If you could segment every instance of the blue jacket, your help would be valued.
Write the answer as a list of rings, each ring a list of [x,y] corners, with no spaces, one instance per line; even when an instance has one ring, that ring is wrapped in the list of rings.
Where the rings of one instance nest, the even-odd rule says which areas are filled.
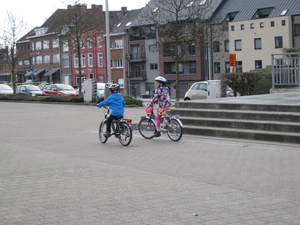
[[[126,103],[124,100],[122,95],[118,93],[114,93],[110,95],[106,100],[102,101],[96,105],[98,106],[101,107],[99,106],[109,105],[109,106],[112,111],[111,115],[115,116],[119,116],[124,115],[124,107]]]

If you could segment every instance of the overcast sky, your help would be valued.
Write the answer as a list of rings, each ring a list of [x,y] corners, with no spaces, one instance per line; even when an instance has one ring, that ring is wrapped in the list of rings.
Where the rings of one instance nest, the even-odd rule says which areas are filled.
[[[4,20],[7,16],[7,10],[11,11],[13,15],[17,16],[23,20],[28,26],[28,30],[26,29],[27,33],[30,29],[34,27],[41,26],[45,21],[48,18],[58,9],[66,9],[68,5],[74,5],[74,3],[79,1],[65,0],[48,0],[44,1],[38,0],[7,0],[1,4],[0,11],[0,36],[3,33],[1,28],[4,24]],[[128,10],[136,9],[144,7],[150,0],[126,0],[128,1],[120,0],[108,0],[109,10],[119,10],[123,7],[127,7]],[[89,9],[92,4],[103,5],[103,9],[106,10],[106,0],[81,0],[80,3],[86,3]]]

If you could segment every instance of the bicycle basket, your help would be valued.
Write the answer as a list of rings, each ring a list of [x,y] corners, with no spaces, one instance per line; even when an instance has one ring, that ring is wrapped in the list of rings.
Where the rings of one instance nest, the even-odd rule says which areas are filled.
[[[146,106],[144,107],[147,114],[149,114],[153,111],[153,107],[150,107]]]

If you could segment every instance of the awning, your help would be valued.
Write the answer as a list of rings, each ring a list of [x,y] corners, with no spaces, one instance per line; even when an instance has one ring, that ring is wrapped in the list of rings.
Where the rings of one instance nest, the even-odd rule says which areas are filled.
[[[29,77],[27,76],[31,76],[32,72],[33,71],[27,71],[27,73],[23,76]]]
[[[0,74],[0,76],[10,76],[10,73],[3,73],[5,74]]]
[[[60,68],[51,68],[49,71],[44,74],[44,76],[49,76],[58,71]]]
[[[36,76],[40,74],[42,72],[46,70],[44,69],[39,69],[33,72],[34,76]]]

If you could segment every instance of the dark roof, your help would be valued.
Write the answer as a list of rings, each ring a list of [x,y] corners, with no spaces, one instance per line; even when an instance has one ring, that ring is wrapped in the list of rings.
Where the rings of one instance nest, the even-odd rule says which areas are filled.
[[[123,32],[131,26],[127,24],[131,22],[134,20],[141,10],[142,9],[136,9],[134,10],[128,11],[121,20],[117,22],[114,26],[112,30],[112,33],[119,33]],[[126,26],[127,25],[129,26]]]
[[[149,12],[152,14],[154,14],[150,12],[156,9],[157,9],[156,14],[157,14],[157,18],[161,18],[168,17],[168,21],[172,20],[170,11],[173,11],[178,9],[180,7],[171,7],[173,6],[168,7],[166,6],[165,1],[162,5],[162,0],[150,0],[148,4],[143,8],[141,12],[132,24],[132,26],[146,25],[150,25],[152,19],[148,20],[144,18],[146,16],[143,16]],[[193,0],[189,1],[185,1],[185,3],[192,3],[192,7],[202,7],[204,10],[200,12],[206,13],[203,15],[203,19],[207,19],[211,17],[213,13],[219,6],[224,0]],[[180,14],[181,18],[178,20],[185,20],[187,15],[188,7],[184,6],[183,6],[181,11],[180,9]],[[177,5],[182,4],[182,0],[177,0],[179,4]],[[166,21],[162,21],[163,24]]]
[[[287,9],[286,16],[296,15],[300,14],[300,0],[244,0],[241,4],[241,0],[225,0],[217,11],[216,14],[220,15],[224,20],[228,13],[238,12],[234,19],[231,21],[242,21],[251,20],[257,11],[258,9],[269,8],[273,8],[268,17],[269,18],[282,16],[281,13]]]

